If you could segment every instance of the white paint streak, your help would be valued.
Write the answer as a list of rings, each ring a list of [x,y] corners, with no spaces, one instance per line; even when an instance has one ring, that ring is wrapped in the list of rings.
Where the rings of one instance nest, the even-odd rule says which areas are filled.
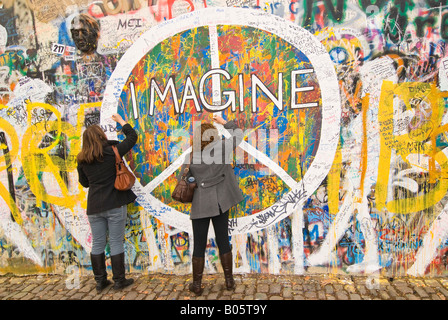
[[[278,240],[277,236],[276,227],[275,225],[272,225],[267,228],[268,255],[268,259],[269,263],[268,262],[269,272],[271,274],[279,274],[280,268],[280,259],[278,253]]]
[[[428,266],[437,254],[438,247],[446,241],[448,237],[448,204],[446,204],[442,211],[437,217],[432,224],[430,229],[425,236],[423,240],[423,245],[419,249],[416,255],[416,259],[414,264],[408,269],[407,274],[413,276],[423,276],[425,273]]]
[[[24,256],[40,266],[43,266],[43,263],[40,257],[34,249],[28,239],[26,235],[18,224],[11,219],[11,213],[8,206],[5,201],[1,196],[0,199],[0,227],[3,231],[5,238],[19,250]]]
[[[134,119],[138,119],[139,115],[138,114],[138,109],[137,104],[135,91],[135,87],[133,82],[130,83],[131,98],[132,102],[132,106],[134,117]]]
[[[292,228],[291,235],[292,249],[294,260],[295,265],[294,269],[294,273],[300,275],[305,273],[304,263],[305,257],[304,251],[303,234],[303,224],[303,218],[304,220],[302,206],[295,211],[293,213],[291,217],[291,230]]]

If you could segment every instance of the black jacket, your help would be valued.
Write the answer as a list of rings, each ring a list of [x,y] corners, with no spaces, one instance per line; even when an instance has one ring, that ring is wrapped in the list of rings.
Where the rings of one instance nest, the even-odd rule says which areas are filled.
[[[125,124],[122,128],[122,132],[125,134],[126,138],[121,142],[109,140],[103,150],[103,162],[95,161],[91,164],[83,163],[79,163],[77,168],[80,183],[84,188],[89,188],[87,202],[87,215],[98,213],[125,205],[131,203],[137,198],[132,190],[124,191],[119,191],[114,188],[114,184],[116,176],[115,155],[111,145],[116,145],[118,151],[121,157],[131,150],[137,140],[137,135],[135,131],[129,124]]]

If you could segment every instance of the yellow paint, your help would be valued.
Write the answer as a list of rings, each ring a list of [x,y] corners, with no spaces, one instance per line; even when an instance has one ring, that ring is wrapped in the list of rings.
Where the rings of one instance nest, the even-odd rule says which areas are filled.
[[[5,132],[5,136],[9,137],[11,145],[9,152],[10,161],[12,164],[17,156],[18,152],[19,141],[16,133],[14,127],[5,120],[0,118],[0,130]],[[0,184],[0,197],[2,197],[10,210],[13,216],[15,221],[22,226],[23,220],[21,216],[20,211],[10,193],[8,189],[2,184]],[[5,157],[2,151],[2,155],[0,157],[0,171],[4,171],[7,169]],[[0,105],[0,109],[5,107],[4,105]]]
[[[14,218],[15,222],[19,224],[20,225],[22,225],[23,221],[22,217],[21,216],[20,211],[15,202],[13,198],[12,198],[8,189],[6,189],[4,185],[0,183],[0,196],[4,199]]]
[[[1,118],[0,119],[0,130],[4,132],[5,132],[5,136],[9,137],[11,145],[10,147],[9,145],[9,156],[12,164],[16,158],[18,154],[19,148],[19,140],[14,127],[7,121]],[[1,152],[0,161],[0,171],[6,170],[6,166],[5,157],[3,153],[4,152]],[[0,104],[0,109],[4,107],[4,106]]]
[[[364,196],[364,185],[367,167],[367,157],[368,153],[367,142],[367,113],[369,105],[369,99],[370,95],[366,94],[362,100],[362,135],[363,139],[362,140],[360,166],[361,173],[360,190],[361,193],[359,203],[361,203]]]
[[[339,144],[335,154],[333,163],[328,175],[328,183],[327,187],[328,201],[329,212],[332,214],[337,214],[339,210],[339,198],[340,180],[342,164],[342,156]]]
[[[99,107],[102,103],[96,103],[82,104],[78,112],[78,119],[76,127],[62,120],[59,111],[54,107],[48,104],[42,103],[27,103],[28,119],[28,128],[25,133],[22,140],[22,162],[24,173],[31,190],[36,197],[36,201],[43,201],[73,209],[75,205],[80,204],[82,208],[86,208],[86,196],[82,187],[78,184],[78,194],[72,194],[68,189],[60,174],[61,171],[70,172],[76,170],[77,164],[76,157],[80,150],[81,146],[81,138],[86,108]],[[66,138],[70,143],[70,151],[66,160],[48,154],[58,143],[61,138]],[[37,108],[43,108],[52,112],[55,116],[56,120],[32,124],[31,119],[32,111]],[[45,172],[51,174],[56,182],[56,186],[61,192],[60,196],[51,195],[46,190],[40,178],[40,174]],[[45,148],[38,148],[44,136],[51,131],[56,132],[55,141]]]
[[[447,126],[440,126],[443,113],[441,109],[441,101],[448,93],[440,91],[434,83],[406,83],[394,84],[389,81],[384,81],[382,85],[378,117],[380,125],[380,157],[376,190],[376,201],[377,209],[382,211],[385,207],[389,212],[407,214],[423,210],[434,205],[444,197],[448,189],[448,179],[442,179],[448,171],[448,160],[444,153],[436,148],[436,141],[437,135],[446,130]],[[437,185],[430,191],[425,194],[410,198],[398,199],[387,202],[387,190],[390,171],[392,148],[405,162],[409,163],[406,157],[414,152],[429,156],[429,183],[434,183],[438,180]],[[428,124],[422,127],[421,137],[412,131],[408,134],[397,136],[393,135],[393,117],[394,113],[393,100],[398,96],[408,109],[412,108],[411,103],[412,99],[419,99],[429,104],[431,108],[430,122],[435,129],[428,131]],[[436,169],[436,161],[440,167],[440,171]],[[421,142],[429,138],[428,143]]]

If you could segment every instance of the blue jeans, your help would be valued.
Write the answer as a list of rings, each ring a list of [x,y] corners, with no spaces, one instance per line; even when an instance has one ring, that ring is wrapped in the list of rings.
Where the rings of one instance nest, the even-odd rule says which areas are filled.
[[[88,215],[88,219],[91,227],[92,235],[92,249],[91,254],[96,255],[104,253],[107,241],[107,232],[109,232],[110,252],[111,256],[113,256],[124,252],[124,240],[127,212],[127,207],[125,204],[124,206],[94,214]]]

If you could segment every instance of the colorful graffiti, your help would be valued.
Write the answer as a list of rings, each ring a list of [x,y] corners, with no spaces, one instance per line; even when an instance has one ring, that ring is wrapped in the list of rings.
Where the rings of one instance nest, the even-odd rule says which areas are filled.
[[[128,207],[125,248],[129,272],[190,273],[191,228],[188,205],[177,203],[170,198],[180,166],[190,151],[190,136],[197,121],[209,120],[214,112],[236,121],[246,137],[233,156],[234,169],[245,198],[230,214],[229,227],[236,272],[255,272],[297,274],[322,273],[381,274],[391,276],[443,276],[447,275],[448,221],[448,140],[447,135],[448,59],[444,49],[448,36],[448,4],[444,1],[299,0],[276,2],[229,0],[88,1],[36,1],[12,0],[1,3],[0,29],[0,273],[70,273],[73,267],[90,273],[91,233],[85,213],[87,191],[77,182],[76,161],[84,128],[98,123],[110,138],[123,138],[110,116],[117,111],[136,128],[140,139],[126,159],[138,179],[134,189],[139,199]],[[207,272],[221,271],[212,231],[207,248]]]

